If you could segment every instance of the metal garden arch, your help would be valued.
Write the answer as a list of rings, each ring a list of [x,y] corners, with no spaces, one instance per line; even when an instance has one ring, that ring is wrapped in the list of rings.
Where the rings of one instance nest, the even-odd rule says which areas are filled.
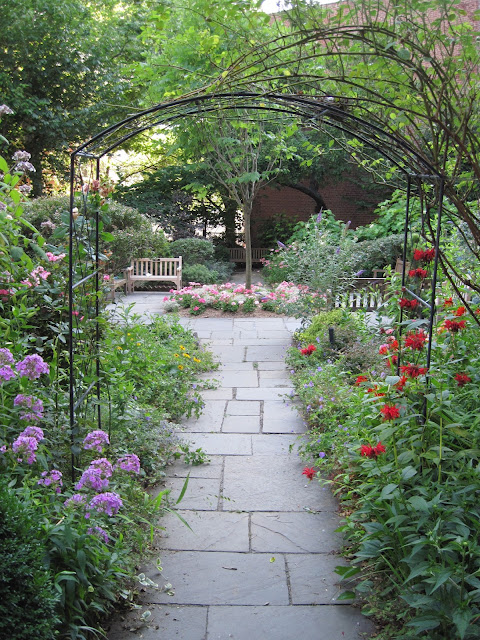
[[[92,213],[86,205],[88,196],[99,184],[102,159],[130,139],[158,127],[168,127],[182,120],[241,109],[252,113],[264,111],[290,117],[311,128],[339,131],[356,139],[382,156],[403,177],[407,194],[404,237],[402,287],[429,310],[427,360],[426,365],[430,365],[441,225],[444,191],[444,177],[436,171],[424,156],[401,140],[378,126],[349,112],[348,106],[334,98],[245,91],[241,92],[197,95],[158,105],[137,113],[105,129],[71,152],[70,181],[69,333],[70,428],[72,444],[72,473],[79,431],[79,415],[87,403],[96,406],[96,421],[100,429],[102,424],[101,398],[102,380],[99,355],[101,326],[99,297],[101,270],[99,246],[99,234],[101,230],[100,202]],[[435,258],[433,267],[431,297],[429,301],[420,298],[406,287],[405,275],[408,233],[410,222],[410,200],[413,189],[424,190],[428,185],[436,190],[438,205],[437,221],[434,231]],[[88,318],[92,328],[88,332],[82,324],[83,318]],[[90,172],[89,176],[82,175],[82,163],[86,163]],[[81,211],[75,207],[80,192]]]

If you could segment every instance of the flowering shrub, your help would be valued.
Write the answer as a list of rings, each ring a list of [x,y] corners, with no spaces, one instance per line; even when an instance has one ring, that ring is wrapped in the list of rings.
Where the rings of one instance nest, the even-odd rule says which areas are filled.
[[[425,367],[427,336],[423,323],[424,309],[402,309],[407,315],[402,339],[396,324],[380,327],[379,336],[384,342],[377,350],[382,360],[348,376],[341,358],[326,363],[317,361],[318,351],[300,361],[298,346],[291,348],[288,361],[292,368],[293,383],[301,401],[302,412],[310,427],[309,442],[300,446],[305,462],[319,468],[318,478],[330,475],[332,484],[349,514],[342,529],[350,546],[349,554],[355,559],[348,571],[339,567],[339,575],[362,575],[355,591],[368,601],[367,609],[384,625],[382,638],[476,638],[479,632],[480,599],[476,579],[480,557],[480,510],[477,499],[480,432],[478,421],[480,374],[471,354],[478,348],[479,330],[473,318],[466,317],[464,308],[451,296],[439,301],[431,349],[431,367]],[[409,278],[416,280],[416,287],[424,287],[427,273],[435,256],[431,249],[422,247],[414,257],[426,266],[410,270]],[[389,308],[400,310],[399,292]],[[316,341],[306,328],[304,344]],[[479,301],[474,298],[471,303],[474,312]]]
[[[248,290],[245,286],[232,283],[226,283],[222,285],[201,285],[197,283],[191,283],[179,291],[171,290],[172,297],[164,297],[168,311],[174,311],[180,307],[188,308],[193,315],[198,315],[208,308],[213,308],[232,313],[242,312],[249,313],[258,308],[283,314],[296,315],[307,305],[316,299],[320,306],[324,298],[310,291],[307,287],[295,285],[289,282],[282,282],[273,290],[260,284],[254,285]]]

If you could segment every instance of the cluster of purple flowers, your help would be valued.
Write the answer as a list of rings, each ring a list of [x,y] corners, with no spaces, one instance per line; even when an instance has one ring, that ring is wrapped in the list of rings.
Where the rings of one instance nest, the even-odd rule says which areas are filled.
[[[18,394],[14,400],[14,406],[20,407],[20,419],[32,422],[40,420],[43,416],[43,409],[44,411],[43,402],[39,399],[30,395]]]
[[[0,379],[7,382],[11,379],[15,377],[16,373],[12,368],[12,365],[14,365],[14,358],[12,354],[8,349],[4,348],[0,348]]]
[[[122,500],[118,494],[114,492],[106,492],[97,495],[92,498],[88,506],[88,508],[96,511],[100,513],[105,513],[109,516],[116,515],[123,504]],[[90,515],[88,512],[86,515],[87,519]]]
[[[99,492],[104,491],[108,486],[109,482],[108,477],[106,477],[101,468],[90,467],[84,471],[80,479],[75,486],[75,490],[80,490],[83,488],[89,488]]]
[[[106,531],[100,527],[99,526],[95,526],[93,527],[89,527],[87,531],[87,535],[92,535],[101,539],[106,543],[108,543],[109,539],[109,537]]]
[[[132,472],[138,474],[140,473],[140,462],[139,457],[135,454],[126,454],[126,455],[118,459],[114,465],[114,469],[120,469],[128,472]]]
[[[35,437],[31,436],[20,435],[12,444],[12,450],[17,454],[18,458],[17,457],[18,462],[23,462],[25,457],[27,463],[30,465],[36,460],[36,456],[35,452],[38,447],[38,442]]]
[[[55,486],[56,493],[61,493],[61,487],[63,484],[62,475],[61,471],[54,469],[51,470],[42,472],[41,477],[38,481],[37,484],[45,486]]]
[[[83,442],[83,448],[87,450],[91,449],[95,449],[99,452],[101,452],[105,446],[109,445],[109,437],[107,433],[101,430],[95,430],[87,434]]]
[[[85,496],[81,494],[74,494],[64,502],[64,506],[68,508],[68,507],[72,507],[81,506],[85,505],[87,500]]]
[[[30,380],[38,379],[43,374],[49,374],[49,366],[40,355],[36,354],[26,356],[22,361],[17,363],[16,368],[18,372],[21,376],[26,377]]]
[[[15,165],[14,170],[22,172],[27,171],[31,171],[35,172],[35,168],[29,161],[31,157],[30,153],[26,151],[16,151],[12,158],[17,164]]]

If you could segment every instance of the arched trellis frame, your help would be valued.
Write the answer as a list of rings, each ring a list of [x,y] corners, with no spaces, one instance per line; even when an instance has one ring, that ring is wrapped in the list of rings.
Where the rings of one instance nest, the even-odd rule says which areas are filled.
[[[407,193],[403,258],[402,287],[429,309],[427,359],[426,366],[430,366],[438,265],[444,186],[444,177],[440,175],[422,154],[374,123],[350,113],[347,102],[338,103],[332,98],[267,93],[238,92],[230,93],[197,95],[158,105],[135,114],[105,129],[71,153],[70,190],[69,335],[70,383],[70,426],[72,441],[72,474],[75,464],[75,454],[79,432],[79,417],[87,399],[93,399],[95,409],[90,415],[100,429],[102,422],[101,408],[100,333],[99,307],[101,276],[101,257],[99,251],[99,239],[101,231],[101,199],[97,191],[101,173],[101,162],[104,157],[133,138],[159,127],[171,127],[183,120],[213,117],[220,112],[224,114],[240,109],[249,113],[268,112],[284,117],[288,116],[306,127],[322,130],[329,129],[356,139],[363,145],[375,151],[403,178]],[[435,253],[430,301],[423,300],[406,287],[406,263],[408,234],[410,222],[410,200],[413,192],[432,187],[436,190],[438,205],[437,220],[434,238]],[[77,211],[76,200],[80,194],[81,211]]]

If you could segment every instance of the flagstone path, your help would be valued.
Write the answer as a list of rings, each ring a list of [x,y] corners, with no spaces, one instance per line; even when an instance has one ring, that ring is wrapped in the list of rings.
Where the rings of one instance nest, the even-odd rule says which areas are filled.
[[[307,480],[302,474],[303,465],[294,449],[305,426],[292,406],[290,381],[283,359],[298,321],[282,317],[246,319],[234,318],[182,318],[182,323],[195,331],[202,343],[218,357],[222,368],[210,376],[221,381],[217,389],[204,392],[205,408],[201,417],[185,421],[183,438],[207,451],[211,464],[193,467],[178,463],[170,468],[167,481],[173,503],[181,492],[186,476],[190,476],[187,491],[177,510],[192,529],[187,528],[174,513],[168,514],[160,522],[165,528],[156,539],[161,571],[153,558],[140,570],[160,588],[147,588],[141,595],[141,608],[117,620],[108,634],[109,640],[218,640],[293,640],[300,636],[314,640],[357,640],[370,637],[374,627],[354,606],[337,599],[343,589],[338,583],[334,568],[345,561],[338,554],[342,540],[335,530],[339,523],[336,502],[329,489]],[[141,625],[141,615],[150,617]]]

